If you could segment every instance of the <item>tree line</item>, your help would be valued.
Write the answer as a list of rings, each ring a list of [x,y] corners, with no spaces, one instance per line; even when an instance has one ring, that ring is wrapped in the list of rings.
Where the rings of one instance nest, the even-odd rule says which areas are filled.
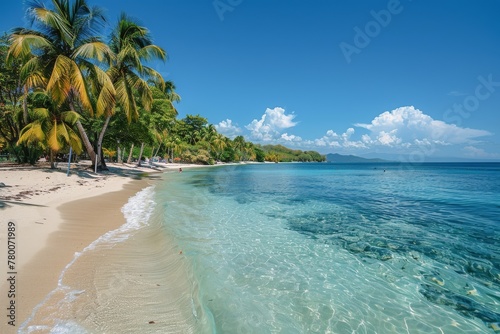
[[[215,126],[199,115],[189,115],[179,120],[176,106],[181,100],[174,84],[147,64],[166,60],[167,54],[163,48],[153,43],[149,30],[124,13],[111,28],[108,36],[102,36],[108,24],[101,8],[89,6],[85,0],[51,0],[49,7],[41,2],[29,3],[26,13],[30,26],[15,28],[0,38],[0,154],[12,157],[16,162],[35,164],[41,156],[48,156],[53,169],[57,159],[71,150],[80,157],[92,160],[92,168],[106,169],[106,161],[129,162],[136,161],[140,165],[144,157],[166,161],[211,164],[217,161],[324,161],[324,157],[313,151],[290,150],[282,146],[257,145],[247,141],[241,136],[231,139],[217,132]]]

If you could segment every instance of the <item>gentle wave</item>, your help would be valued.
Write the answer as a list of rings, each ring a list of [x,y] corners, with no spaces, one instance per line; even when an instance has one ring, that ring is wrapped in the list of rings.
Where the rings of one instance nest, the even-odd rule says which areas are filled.
[[[106,233],[84,248],[82,252],[76,252],[71,262],[67,264],[61,273],[58,280],[58,286],[52,291],[34,308],[32,313],[28,319],[20,325],[18,333],[29,333],[36,332],[40,330],[50,331],[52,333],[86,333],[85,329],[76,323],[65,320],[57,319],[59,314],[58,310],[63,308],[68,304],[73,303],[77,297],[86,291],[72,289],[63,283],[66,274],[69,270],[81,256],[97,249],[97,248],[104,249],[113,247],[117,243],[124,242],[136,231],[147,225],[155,207],[154,196],[154,186],[149,186],[131,197],[121,210],[127,222],[116,229]],[[54,304],[54,299],[58,299],[58,307],[49,306],[52,313],[42,319],[42,322],[49,322],[50,325],[33,324],[38,312],[49,304]]]

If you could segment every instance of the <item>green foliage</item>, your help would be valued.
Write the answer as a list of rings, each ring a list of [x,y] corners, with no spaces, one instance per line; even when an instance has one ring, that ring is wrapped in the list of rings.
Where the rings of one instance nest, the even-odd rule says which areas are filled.
[[[288,148],[281,145],[265,145],[260,148],[264,151],[267,161],[278,162],[321,162],[326,161],[326,157],[322,155],[315,151],[309,151],[293,150]]]
[[[256,161],[259,162],[264,162],[265,160],[265,155],[266,155],[264,151],[259,147],[255,147]]]
[[[23,90],[20,84],[20,75],[21,61],[13,60],[8,64],[6,60],[10,44],[6,35],[0,38],[0,152],[4,155],[9,155],[14,158],[17,163],[26,163],[35,164],[39,157],[43,153],[43,149],[38,145],[18,144],[22,129],[30,122],[28,111],[23,112],[23,105],[27,105],[28,101],[28,97],[24,96]]]

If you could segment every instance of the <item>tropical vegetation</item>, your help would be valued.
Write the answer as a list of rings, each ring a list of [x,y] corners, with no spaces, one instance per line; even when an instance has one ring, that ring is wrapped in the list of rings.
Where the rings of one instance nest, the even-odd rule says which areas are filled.
[[[167,52],[161,47],[154,44],[148,29],[124,13],[109,30],[101,8],[89,6],[86,0],[51,0],[49,4],[30,2],[26,12],[31,26],[15,28],[0,38],[0,158],[7,157],[19,163],[35,164],[41,156],[48,157],[52,167],[72,150],[79,159],[92,160],[92,168],[106,169],[106,160],[141,164],[146,158],[175,162],[213,164],[218,161],[228,162],[239,161],[324,161],[325,157],[314,151],[291,150],[283,146],[257,145],[240,136],[231,139],[223,135],[201,115],[188,115],[179,120],[176,106],[181,100],[172,81],[164,78],[150,66],[156,62],[167,60]],[[111,31],[107,37],[101,33],[107,30]]]

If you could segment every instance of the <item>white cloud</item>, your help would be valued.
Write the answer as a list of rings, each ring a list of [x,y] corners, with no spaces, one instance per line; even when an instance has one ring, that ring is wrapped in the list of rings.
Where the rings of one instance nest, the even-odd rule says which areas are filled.
[[[486,152],[484,149],[475,147],[471,145],[469,146],[464,147],[463,151],[465,151],[465,155],[472,158],[479,158],[496,159],[500,158],[500,154],[490,153]]]
[[[475,138],[491,135],[488,131],[459,127],[453,124],[449,124],[442,121],[436,120],[411,106],[396,108],[390,112],[387,111],[374,118],[369,124],[356,123],[356,126],[369,130],[371,133],[363,138],[363,142],[369,142],[374,145],[393,146],[406,146],[427,140],[431,144],[447,145],[452,144],[461,144],[474,142]]]
[[[385,146],[396,146],[401,143],[402,140],[396,136],[397,130],[398,129],[394,129],[394,130],[388,132],[384,131],[382,131],[378,134],[377,139],[378,143]]]
[[[461,127],[435,119],[412,106],[405,106],[381,113],[368,123],[358,123],[342,132],[336,132],[330,128],[322,137],[314,139],[304,139],[285,130],[292,128],[297,125],[294,114],[287,114],[283,108],[277,107],[272,109],[268,108],[260,119],[255,119],[244,128],[249,131],[249,141],[281,143],[290,147],[313,149],[321,151],[350,153],[368,152],[401,153],[417,151],[432,155],[437,153],[462,151],[462,156],[481,157],[494,157],[480,149],[475,147],[478,143],[482,143],[481,137],[492,135],[489,131]],[[245,131],[228,119],[216,125],[217,130],[229,137],[233,138]]]
[[[240,134],[242,130],[237,125],[233,125],[232,120],[228,119],[225,120],[220,122],[219,124],[215,125],[215,127],[219,133],[220,133],[232,139]]]
[[[282,139],[286,141],[293,142],[298,142],[302,141],[302,138],[298,136],[292,135],[294,134],[288,135],[287,133],[283,133],[281,136]]]
[[[350,138],[356,131],[352,128],[348,128],[345,132],[339,135],[332,130],[328,130],[324,136],[320,138],[313,141],[308,142],[308,144],[314,143],[314,145],[321,147],[330,147],[335,148],[346,147],[361,148],[366,147],[365,143],[361,141],[351,141]]]
[[[284,108],[277,107],[273,109],[267,108],[265,112],[262,116],[260,120],[255,119],[249,124],[244,127],[249,130],[250,130],[252,139],[264,141],[270,141],[278,139],[282,137],[281,131],[285,129],[290,128],[296,125],[297,123],[292,121],[296,115],[286,115]]]

